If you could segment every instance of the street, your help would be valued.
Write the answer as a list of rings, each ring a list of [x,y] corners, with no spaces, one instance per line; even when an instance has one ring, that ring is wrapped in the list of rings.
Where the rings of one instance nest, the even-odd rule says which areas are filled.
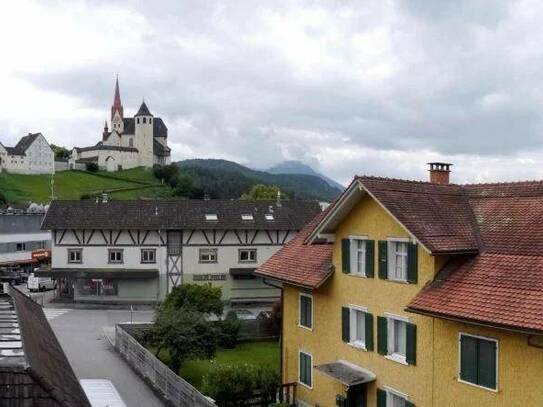
[[[113,327],[116,323],[130,321],[131,316],[128,309],[77,309],[48,303],[54,296],[53,290],[40,293],[31,293],[35,301],[46,306],[43,310],[72,366],[76,375],[80,379],[110,379],[128,407],[163,407],[164,403],[154,393],[151,389],[129,366],[118,354],[104,337],[102,331],[104,327]],[[147,322],[152,320],[154,311],[133,311],[132,316],[133,322]],[[26,284],[17,286],[19,290],[28,293]]]

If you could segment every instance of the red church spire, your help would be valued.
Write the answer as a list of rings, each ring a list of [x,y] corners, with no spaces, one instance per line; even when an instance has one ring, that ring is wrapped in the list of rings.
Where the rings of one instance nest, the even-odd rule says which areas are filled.
[[[116,111],[118,111],[122,119],[124,117],[123,114],[123,106],[121,102],[119,87],[118,76],[117,74],[115,89],[114,98],[113,104],[111,108],[111,118],[112,120],[114,116]]]

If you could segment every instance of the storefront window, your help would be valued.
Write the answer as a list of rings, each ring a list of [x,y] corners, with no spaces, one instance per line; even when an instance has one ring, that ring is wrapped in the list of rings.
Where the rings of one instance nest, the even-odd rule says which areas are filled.
[[[105,279],[78,279],[76,285],[78,294],[82,296],[116,296],[118,292],[117,282],[115,280]]]

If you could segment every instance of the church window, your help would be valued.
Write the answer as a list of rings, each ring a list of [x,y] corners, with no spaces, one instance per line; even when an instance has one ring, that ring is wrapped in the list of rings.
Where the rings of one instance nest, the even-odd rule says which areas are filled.
[[[140,122],[138,117],[136,120],[137,120],[137,124],[141,123]]]
[[[142,118],[144,125],[146,123],[146,119],[144,116],[143,119]]]
[[[149,124],[152,124],[152,120],[153,119],[149,118]]]

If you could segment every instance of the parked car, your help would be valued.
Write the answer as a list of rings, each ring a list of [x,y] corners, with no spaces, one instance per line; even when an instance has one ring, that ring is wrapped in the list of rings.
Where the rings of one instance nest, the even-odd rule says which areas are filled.
[[[0,269],[0,282],[5,283],[3,282],[7,282],[11,285],[21,284],[23,281],[23,275],[20,273],[16,271],[5,269]]]
[[[36,277],[32,272],[28,278],[27,283],[27,287],[30,292],[37,291],[44,291],[56,288],[56,282],[49,277]]]

